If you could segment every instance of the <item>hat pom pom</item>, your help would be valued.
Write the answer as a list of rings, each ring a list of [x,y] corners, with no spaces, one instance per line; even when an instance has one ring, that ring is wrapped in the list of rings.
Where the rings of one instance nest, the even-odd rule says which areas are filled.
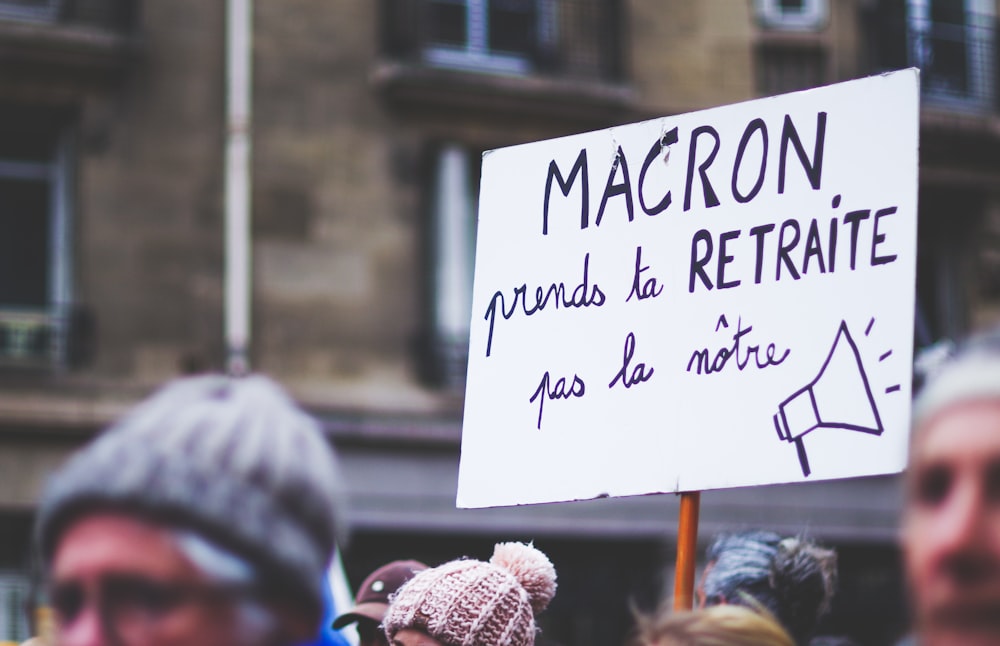
[[[490,563],[508,570],[527,592],[534,614],[537,614],[546,608],[556,592],[556,570],[546,555],[531,545],[513,542],[496,544]]]

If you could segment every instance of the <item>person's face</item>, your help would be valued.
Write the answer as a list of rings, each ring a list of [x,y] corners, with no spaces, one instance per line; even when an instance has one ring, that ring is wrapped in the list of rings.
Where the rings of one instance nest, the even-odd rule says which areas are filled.
[[[911,453],[902,536],[903,551],[921,643],[930,646],[945,644],[1000,644],[1000,400],[962,404],[943,411],[916,429]]]
[[[391,642],[391,646],[444,646],[441,642],[420,631],[409,629],[404,629],[397,632],[393,637]]]
[[[359,646],[388,646],[388,642],[384,632],[375,620],[364,618],[359,618],[356,625],[359,638]]]
[[[234,646],[245,643],[236,639],[236,612],[232,599],[205,577],[178,548],[169,532],[156,526],[121,515],[108,513],[91,515],[78,520],[67,529],[58,543],[52,563],[50,601],[56,614],[58,646]]]

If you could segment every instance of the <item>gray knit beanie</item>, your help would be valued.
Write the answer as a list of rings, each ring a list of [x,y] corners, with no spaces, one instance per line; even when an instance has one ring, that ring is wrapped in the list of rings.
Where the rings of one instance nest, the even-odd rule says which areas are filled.
[[[390,641],[401,629],[412,629],[422,631],[447,646],[531,646],[535,643],[536,625],[534,617],[548,605],[556,592],[556,572],[548,558],[533,546],[520,543],[499,543],[489,563],[471,559],[458,559],[418,573],[392,596],[382,626]]]
[[[231,377],[212,375],[177,379],[140,404],[73,457],[49,482],[40,504],[36,528],[44,564],[49,566],[61,534],[75,518],[99,510],[123,511],[164,526],[191,530],[246,559],[257,569],[269,592],[297,602],[314,613],[322,613],[321,579],[334,550],[336,533],[344,531],[338,521],[340,486],[335,458],[316,421],[296,406],[277,384],[263,376]]]

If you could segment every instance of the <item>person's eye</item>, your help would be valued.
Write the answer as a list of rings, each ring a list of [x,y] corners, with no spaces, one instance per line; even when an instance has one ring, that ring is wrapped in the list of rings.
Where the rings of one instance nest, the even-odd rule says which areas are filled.
[[[155,615],[163,614],[173,609],[177,604],[180,596],[177,590],[172,586],[140,579],[127,579],[114,582],[114,586],[108,590],[108,598],[113,598],[119,609]]]
[[[925,469],[917,474],[913,490],[913,497],[916,504],[932,507],[939,505],[948,497],[952,485],[953,477],[951,470],[943,466],[935,466]]]
[[[61,584],[54,587],[50,594],[50,600],[53,611],[58,615],[61,621],[68,623],[72,622],[79,614],[84,604],[84,593],[82,587],[78,584]]]

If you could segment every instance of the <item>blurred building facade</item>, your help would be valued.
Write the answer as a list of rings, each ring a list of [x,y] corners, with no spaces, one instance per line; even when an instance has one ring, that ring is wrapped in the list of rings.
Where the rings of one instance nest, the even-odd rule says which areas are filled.
[[[911,66],[922,68],[917,343],[919,347],[1000,320],[1000,2],[992,0],[257,0],[252,3],[252,115],[244,127],[252,144],[249,364],[281,380],[324,424],[340,455],[347,479],[353,535],[343,553],[354,584],[381,562],[406,556],[437,562],[463,554],[484,557],[498,538],[533,539],[554,558],[562,586],[542,626],[554,642],[577,646],[618,643],[630,622],[628,600],[648,605],[669,575],[678,506],[673,496],[659,496],[492,510],[454,510],[469,320],[479,158],[484,150],[741,101]],[[0,640],[26,636],[23,602],[31,594],[31,513],[44,479],[75,448],[160,383],[181,373],[224,369],[227,363],[225,277],[227,18],[225,3],[194,0],[0,0],[0,421]],[[725,527],[763,526],[815,536],[841,549],[844,590],[833,621],[873,643],[887,642],[904,622],[895,547],[898,478],[873,479],[706,493],[702,498],[702,540]]]

